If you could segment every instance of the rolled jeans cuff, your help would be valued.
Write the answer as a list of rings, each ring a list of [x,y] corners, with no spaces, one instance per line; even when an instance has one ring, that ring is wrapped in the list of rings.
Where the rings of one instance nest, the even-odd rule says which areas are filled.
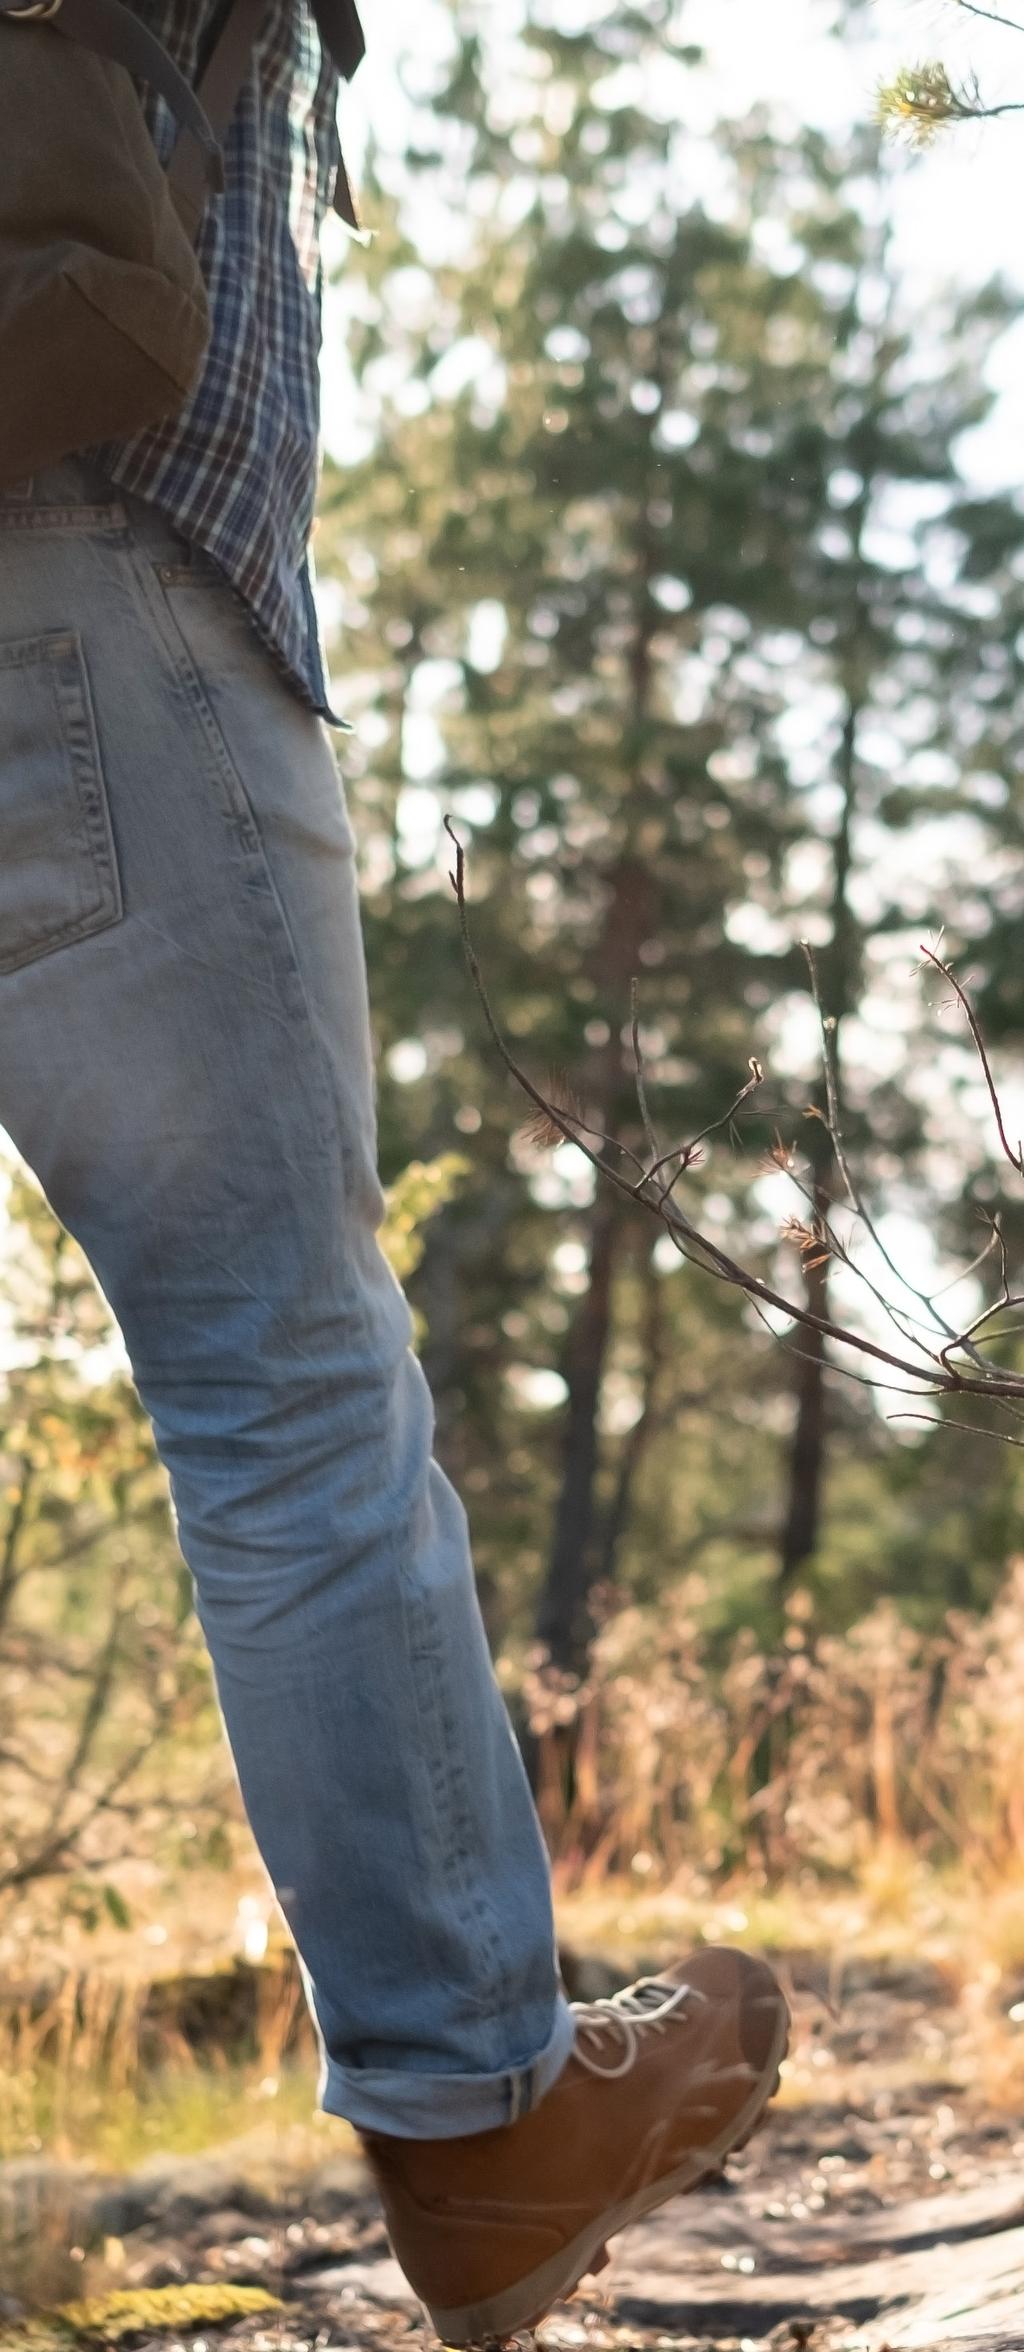
[[[575,2023],[567,2001],[559,1995],[550,2037],[537,2057],[526,2065],[490,2075],[447,2075],[342,2067],[327,2058],[320,2084],[320,2105],[324,2112],[344,2118],[359,2131],[413,2139],[458,2138],[509,2125],[534,2108],[556,2082],[571,2055],[575,2039]]]

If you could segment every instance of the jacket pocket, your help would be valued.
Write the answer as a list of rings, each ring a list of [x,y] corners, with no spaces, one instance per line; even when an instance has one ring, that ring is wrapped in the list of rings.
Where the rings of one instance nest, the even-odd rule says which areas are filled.
[[[121,883],[82,644],[78,631],[63,630],[0,643],[0,973],[11,971],[113,925],[123,914]]]

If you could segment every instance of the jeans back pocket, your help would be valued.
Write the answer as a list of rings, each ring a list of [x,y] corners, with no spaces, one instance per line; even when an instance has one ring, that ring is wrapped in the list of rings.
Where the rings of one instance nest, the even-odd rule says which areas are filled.
[[[81,638],[76,630],[60,630],[0,644],[0,973],[9,972],[118,922],[123,912],[120,878]]]

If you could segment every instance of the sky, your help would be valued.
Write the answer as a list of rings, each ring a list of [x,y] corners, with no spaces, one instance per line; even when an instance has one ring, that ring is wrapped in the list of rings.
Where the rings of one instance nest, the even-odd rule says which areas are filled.
[[[1024,38],[968,15],[958,0],[878,0],[867,10],[865,35],[849,46],[829,36],[830,0],[680,0],[682,34],[707,49],[707,69],[689,79],[695,130],[764,99],[833,130],[872,116],[877,85],[901,67],[941,56],[954,75],[974,67],[989,104],[1024,99]],[[1024,289],[1020,194],[1024,163],[1024,120],[1011,115],[999,122],[952,127],[925,155],[902,154],[893,187],[894,260],[904,276],[908,302],[926,311],[930,295],[949,278],[974,286],[998,270]],[[393,0],[388,9],[368,10],[368,55],[342,99],[340,117],[345,150],[356,178],[365,138],[371,132],[385,150],[399,141],[407,109],[400,80],[442,36],[446,11],[440,0]],[[333,218],[326,225],[323,243],[326,274],[339,267],[340,283],[327,287],[322,368],[324,444],[342,462],[351,443],[344,345],[348,282],[358,275],[360,255]],[[1024,442],[1024,324],[1004,342],[993,376],[1001,395],[997,416],[973,441],[968,456],[973,479],[990,487],[1019,483]],[[594,0],[547,0],[559,20],[594,21]],[[488,0],[485,14],[498,27],[518,20],[519,0]]]

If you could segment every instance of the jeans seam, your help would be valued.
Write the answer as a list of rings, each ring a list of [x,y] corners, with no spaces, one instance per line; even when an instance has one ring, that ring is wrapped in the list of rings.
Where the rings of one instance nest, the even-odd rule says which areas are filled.
[[[466,1803],[464,1766],[457,1759],[449,1694],[444,1673],[443,1634],[427,1598],[402,1592],[409,1630],[409,1655],[420,1712],[421,1732],[428,1761],[432,1811],[438,1834],[442,1863],[464,1933],[472,1942],[487,1979],[472,2007],[486,2014],[508,1999],[507,1973],[502,1964],[502,1943],[499,1925],[488,1904],[474,1901],[465,1875],[469,1849],[469,1820]],[[424,1668],[432,1684],[434,1703],[424,1708],[419,1698]],[[431,1629],[429,1650],[416,1640],[416,1617]],[[408,1580],[405,1566],[399,1571],[404,1589]]]
[[[275,984],[289,1018],[302,1017],[312,1044],[313,1098],[318,1146],[324,1158],[340,1147],[337,1118],[309,997],[288,918],[279,894],[255,813],[185,637],[158,586],[155,561],[129,534],[126,553],[141,595],[144,615],[171,669],[176,698],[186,723],[198,731],[207,755],[206,768],[215,786],[239,859],[248,863],[251,879],[244,885],[252,893],[253,885],[271,919],[262,925],[274,963]]]

